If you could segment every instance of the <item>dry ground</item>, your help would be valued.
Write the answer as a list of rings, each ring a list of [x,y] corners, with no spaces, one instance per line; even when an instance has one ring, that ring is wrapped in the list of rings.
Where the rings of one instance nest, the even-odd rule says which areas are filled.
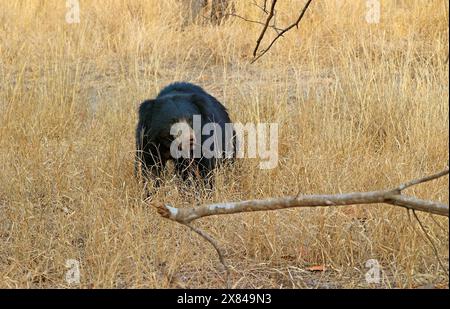
[[[380,24],[370,24],[365,21],[365,1],[314,1],[299,29],[291,32],[257,63],[250,65],[250,56],[261,27],[233,18],[220,27],[205,24],[183,26],[175,1],[81,0],[81,24],[65,23],[65,1],[11,0],[0,2],[0,287],[162,288],[175,287],[223,287],[224,275],[213,248],[183,226],[160,218],[142,199],[142,190],[133,177],[134,131],[137,105],[171,81],[184,80],[198,83],[226,104],[235,122],[278,122],[280,127],[279,166],[272,170],[259,170],[257,160],[240,160],[235,167],[219,172],[216,191],[210,196],[196,194],[169,176],[153,199],[182,206],[196,203],[270,197],[301,193],[334,193],[388,188],[406,180],[435,172],[448,165],[449,129],[448,106],[448,9],[444,0],[423,1],[415,0],[382,1]],[[419,213],[446,269],[440,268],[435,253],[416,222],[402,209],[384,205],[365,205],[340,208],[295,209],[272,212],[205,218],[196,223],[215,237],[226,250],[234,287],[250,288],[361,287],[411,288],[426,285],[448,288],[448,219]],[[407,190],[409,194],[448,203],[448,177]],[[280,1],[277,18],[279,27],[294,19],[305,1]],[[365,278],[367,259],[378,259],[383,271],[380,284],[367,285]],[[65,279],[67,259],[80,261],[81,284],[69,285]],[[251,19],[265,18],[250,1],[237,1],[236,12]],[[310,273],[308,266],[326,265],[326,271]]]

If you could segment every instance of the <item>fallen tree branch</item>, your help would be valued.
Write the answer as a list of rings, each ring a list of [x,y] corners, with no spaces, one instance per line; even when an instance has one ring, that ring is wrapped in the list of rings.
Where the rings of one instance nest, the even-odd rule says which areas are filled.
[[[412,186],[416,185],[433,180],[444,176],[448,174],[449,174],[449,169],[445,169],[447,170],[444,170],[435,174],[418,179],[412,180],[399,186],[397,190],[402,191]]]
[[[177,222],[186,226],[209,242],[215,249],[226,272],[226,276],[225,280],[228,288],[230,288],[230,271],[225,259],[224,253],[215,239],[203,231],[189,224],[195,220],[203,217],[215,215],[240,213],[245,212],[275,210],[296,207],[339,206],[361,204],[377,204],[382,203],[400,206],[412,211],[419,224],[429,240],[438,259],[439,264],[445,269],[439,257],[436,249],[431,239],[426,233],[425,229],[414,211],[416,210],[449,217],[449,206],[438,202],[423,200],[414,197],[402,195],[402,191],[412,186],[439,178],[449,174],[449,168],[436,174],[407,182],[391,190],[386,190],[367,192],[357,192],[342,194],[320,195],[299,195],[291,197],[279,198],[275,198],[264,200],[252,200],[239,202],[221,203],[206,205],[193,208],[175,208],[168,204],[158,203],[152,203],[160,215]]]
[[[356,192],[341,194],[307,195],[301,195],[288,197],[274,198],[263,200],[251,200],[236,202],[217,203],[190,208],[175,208],[169,204],[157,203],[153,204],[161,216],[185,224],[206,216],[229,214],[258,211],[266,211],[297,207],[321,207],[338,206],[362,204],[379,204],[383,203],[443,216],[449,216],[449,206],[438,202],[419,199],[410,196],[402,195],[403,190],[412,186],[439,178],[449,174],[449,168],[437,174],[408,182],[390,190],[384,190],[368,192]]]

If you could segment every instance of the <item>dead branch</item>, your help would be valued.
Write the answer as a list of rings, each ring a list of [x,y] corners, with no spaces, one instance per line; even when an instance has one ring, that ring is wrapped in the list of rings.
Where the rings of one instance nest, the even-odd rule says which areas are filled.
[[[408,210],[412,210],[414,215],[430,242],[441,266],[445,269],[439,257],[436,249],[431,239],[414,211],[416,210],[449,217],[449,206],[438,202],[423,200],[414,197],[402,195],[402,191],[410,187],[442,177],[449,174],[448,168],[442,172],[407,182],[391,190],[386,190],[367,192],[357,192],[341,194],[321,195],[299,195],[291,197],[279,198],[275,198],[264,200],[252,200],[239,202],[221,203],[213,204],[192,208],[175,208],[168,204],[158,203],[152,204],[161,216],[170,219],[186,226],[202,237],[212,245],[218,254],[221,263],[225,269],[227,287],[230,288],[230,281],[229,268],[225,260],[224,254],[214,238],[189,223],[195,220],[207,216],[257,211],[265,211],[296,207],[335,206],[362,204],[375,204],[384,203],[404,207]]]
[[[230,271],[228,266],[225,260],[223,251],[222,250],[215,239],[203,231],[195,227],[188,223],[183,223],[189,228],[203,238],[213,246],[217,253],[220,261],[224,268],[226,272],[226,282],[227,288],[230,288]]]
[[[253,0],[252,3],[255,6],[261,10],[266,14],[270,13],[267,10],[267,0],[264,0],[263,4],[262,6],[258,5],[259,4],[255,1],[257,0]]]
[[[447,175],[449,172],[449,168],[438,173],[431,175],[418,179],[412,180],[399,186],[397,190],[402,191],[412,186],[417,185],[421,183],[427,182],[441,177]]]
[[[437,259],[438,263],[442,269],[446,270],[446,269],[439,256],[438,250],[437,249],[431,237],[428,233],[425,227],[422,223],[421,221],[414,210],[412,210],[412,212],[415,218],[423,232],[431,247]]]
[[[259,21],[251,20],[237,14],[233,13],[230,13],[226,15],[227,17],[232,16],[230,17],[235,17],[243,20],[247,22],[263,25],[265,25],[265,23]],[[275,32],[280,33],[283,29],[276,27],[277,26],[273,24],[268,26],[273,29]]]
[[[257,40],[255,48],[253,52],[253,56],[256,57],[257,52],[259,48],[261,42],[264,37],[265,33],[266,32],[270,22],[274,15],[275,8],[277,1],[278,0],[272,0],[272,2],[269,14],[267,18],[261,33]]]
[[[274,15],[274,12],[277,0],[272,0],[272,3],[271,7],[270,12],[266,20],[265,25],[259,37],[258,37],[256,45],[253,54],[254,59],[250,63],[254,63],[270,50],[277,40],[294,27],[298,28],[299,24],[306,12],[312,0],[308,0],[299,15],[296,21],[278,33],[277,35],[265,49],[257,56],[256,56],[261,43],[267,30],[270,21]]]
[[[420,211],[443,216],[449,216],[449,206],[438,202],[419,199],[411,196],[402,195],[403,190],[412,186],[439,178],[449,174],[449,168],[436,174],[407,182],[393,189],[368,192],[356,192],[340,194],[308,195],[301,195],[288,197],[274,198],[263,200],[251,200],[236,202],[217,203],[190,208],[177,208],[170,205],[161,203],[157,204],[153,204],[157,209],[158,213],[164,217],[185,224],[206,216],[229,214],[258,211],[266,211],[297,207],[322,207],[352,205],[363,204],[381,204],[381,203],[404,207],[408,209]]]

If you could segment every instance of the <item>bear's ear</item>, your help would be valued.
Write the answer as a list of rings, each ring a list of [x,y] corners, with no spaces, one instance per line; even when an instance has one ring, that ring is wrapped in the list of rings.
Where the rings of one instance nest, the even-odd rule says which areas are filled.
[[[156,100],[150,99],[151,100],[146,100],[140,104],[139,109],[139,116],[141,119],[146,118],[146,116],[150,114],[153,106]]]

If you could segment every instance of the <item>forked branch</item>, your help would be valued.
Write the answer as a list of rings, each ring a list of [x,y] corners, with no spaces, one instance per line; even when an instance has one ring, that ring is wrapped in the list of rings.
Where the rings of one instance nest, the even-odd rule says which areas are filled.
[[[270,10],[263,28],[257,40],[255,48],[253,52],[253,59],[251,63],[257,62],[256,61],[269,51],[279,38],[283,37],[283,35],[294,27],[298,28],[300,22],[304,16],[308,8],[312,1],[313,0],[308,0],[303,8],[295,22],[294,22],[287,27],[278,32],[277,36],[272,40],[270,44],[257,55],[261,42],[264,37],[270,22],[274,15],[277,0],[272,0],[272,4]]]
[[[169,204],[154,204],[161,216],[182,223],[188,223],[203,217],[215,215],[233,214],[237,213],[259,211],[266,211],[297,207],[322,207],[352,205],[363,204],[387,204],[404,207],[408,209],[426,212],[433,214],[449,217],[449,206],[439,202],[419,199],[411,196],[403,195],[402,191],[412,186],[439,178],[449,174],[449,168],[439,173],[419,179],[413,180],[403,184],[393,189],[367,192],[356,192],[340,194],[306,195],[302,195],[267,199],[263,200],[252,200],[233,202],[218,203],[188,208],[176,208]]]
[[[412,210],[423,230],[424,229],[414,211],[416,210],[449,217],[449,206],[438,202],[419,199],[411,196],[402,195],[402,191],[410,187],[442,177],[449,174],[448,168],[442,172],[407,182],[393,189],[367,192],[357,192],[341,194],[315,195],[299,195],[290,197],[278,198],[274,198],[263,200],[251,200],[238,202],[220,203],[212,204],[191,208],[176,208],[168,204],[158,203],[153,203],[160,215],[167,218],[187,226],[211,244],[217,252],[220,261],[226,272],[226,277],[227,287],[230,287],[229,267],[226,262],[223,251],[212,237],[201,230],[192,226],[191,222],[200,218],[208,216],[247,212],[275,210],[296,207],[302,207],[337,206],[363,204],[378,204],[382,203],[404,207],[409,210]],[[438,262],[442,264],[438,256]]]

